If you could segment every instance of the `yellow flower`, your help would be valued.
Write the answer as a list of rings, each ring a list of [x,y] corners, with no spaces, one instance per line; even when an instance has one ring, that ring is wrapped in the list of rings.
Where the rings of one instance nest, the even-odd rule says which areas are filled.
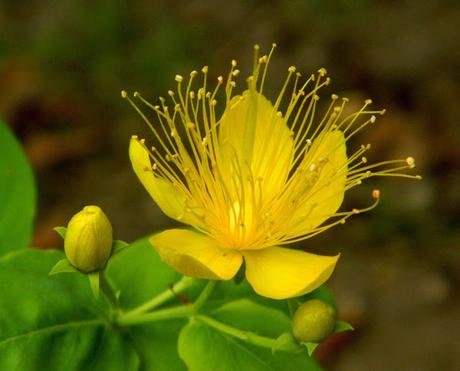
[[[154,111],[157,123],[152,123],[125,91],[121,93],[140,114],[152,130],[157,147],[148,148],[136,135],[132,137],[129,151],[134,171],[153,199],[167,216],[191,226],[195,229],[170,229],[151,237],[150,242],[165,261],[182,274],[199,278],[227,280],[235,276],[244,261],[246,278],[258,294],[275,299],[291,298],[310,292],[325,282],[333,272],[338,256],[322,256],[280,246],[308,238],[345,221],[349,216],[373,208],[378,202],[378,191],[374,192],[375,203],[366,209],[337,212],[343,200],[345,191],[361,183],[362,179],[378,175],[407,175],[394,172],[413,167],[413,159],[397,160],[368,165],[363,155],[371,146],[364,145],[347,158],[346,142],[365,126],[376,121],[375,115],[384,112],[368,110],[369,99],[357,113],[345,114],[346,97],[340,101],[335,94],[326,112],[319,120],[317,114],[320,88],[330,83],[323,68],[303,82],[295,67],[288,68],[288,76],[274,105],[264,96],[263,89],[268,64],[273,51],[259,58],[256,45],[253,74],[248,79],[248,89],[240,95],[232,94],[239,71],[234,60],[227,78],[219,76],[215,87],[209,88],[207,66],[202,69],[202,86],[196,91],[193,87],[199,73],[193,70],[187,83],[181,75],[176,76],[177,90],[168,92],[170,104],[162,97],[158,105],[152,105],[137,92],[133,95]]]

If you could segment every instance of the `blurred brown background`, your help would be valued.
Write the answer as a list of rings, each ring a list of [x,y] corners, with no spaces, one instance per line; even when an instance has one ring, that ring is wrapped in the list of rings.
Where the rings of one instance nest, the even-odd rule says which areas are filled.
[[[112,220],[117,238],[131,240],[172,224],[152,203],[133,174],[126,154],[130,134],[145,132],[141,119],[120,96],[120,89],[141,91],[152,99],[172,87],[175,73],[185,74],[208,63],[213,77],[226,72],[231,58],[239,60],[244,75],[248,74],[254,42],[269,50],[272,41],[279,44],[270,72],[272,81],[281,83],[287,67],[293,64],[306,74],[325,66],[332,78],[332,85],[323,92],[345,94],[359,104],[365,98],[372,97],[376,107],[386,107],[388,112],[375,125],[361,134],[361,142],[373,142],[372,159],[403,158],[411,154],[417,159],[417,170],[425,180],[378,179],[350,194],[346,202],[348,207],[366,205],[370,189],[377,187],[382,191],[382,202],[377,209],[327,233],[305,242],[302,246],[324,253],[342,252],[341,260],[330,284],[337,298],[342,317],[355,324],[356,332],[332,339],[317,352],[327,370],[347,371],[428,370],[460,370],[460,173],[458,169],[460,161],[460,3],[456,1],[297,0],[131,1],[36,0],[30,1],[0,0],[0,116],[10,124],[23,143],[34,167],[39,187],[39,206],[34,246],[55,247],[61,243],[50,228],[63,224],[84,205],[94,203],[102,206]]]

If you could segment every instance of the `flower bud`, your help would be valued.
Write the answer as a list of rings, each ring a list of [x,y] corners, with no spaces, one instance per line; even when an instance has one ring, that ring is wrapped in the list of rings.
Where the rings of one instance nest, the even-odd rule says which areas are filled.
[[[334,307],[317,299],[312,299],[300,305],[293,317],[292,328],[293,334],[296,339],[301,342],[310,342],[319,343],[332,333],[335,327],[336,319],[336,312]]]
[[[68,224],[64,242],[65,254],[72,265],[84,273],[88,273],[103,269],[111,253],[113,239],[112,236],[112,227],[110,222],[102,210],[97,206],[86,206],[79,212],[72,217]]]

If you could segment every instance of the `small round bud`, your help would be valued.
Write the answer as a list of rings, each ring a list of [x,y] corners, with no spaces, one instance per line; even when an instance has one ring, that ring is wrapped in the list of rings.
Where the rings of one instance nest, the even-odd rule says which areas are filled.
[[[113,239],[112,236],[112,227],[110,222],[102,210],[97,206],[86,206],[79,212],[72,217],[68,224],[64,243],[65,253],[69,261],[74,267],[83,272],[88,273],[103,269],[111,253]]]
[[[292,324],[292,329],[294,337],[301,342],[312,342],[319,343],[332,333],[335,327],[336,319],[336,313],[334,307],[317,299],[313,299],[304,303],[298,308],[293,317]]]

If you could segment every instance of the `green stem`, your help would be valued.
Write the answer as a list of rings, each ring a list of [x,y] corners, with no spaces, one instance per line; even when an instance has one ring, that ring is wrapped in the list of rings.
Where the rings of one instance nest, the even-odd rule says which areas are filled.
[[[137,307],[125,313],[126,316],[135,316],[146,312],[150,310],[158,307],[174,297],[179,293],[187,289],[193,283],[194,279],[189,277],[184,276],[169,289],[163,292]]]
[[[181,318],[185,318],[189,317],[192,313],[190,305],[182,305],[175,307],[157,310],[149,313],[131,314],[130,315],[126,314],[122,315],[117,319],[117,323],[122,326],[135,325],[151,322]]]
[[[193,305],[193,309],[194,313],[197,313],[209,298],[213,291],[218,281],[214,280],[210,280],[206,285]]]
[[[113,309],[118,309],[118,300],[110,284],[107,280],[105,276],[105,274],[102,270],[102,272],[99,272],[99,281],[100,289],[103,294],[107,299]]]
[[[194,318],[203,323],[207,325],[216,329],[221,332],[249,343],[259,346],[271,349],[274,343],[275,343],[275,339],[258,335],[252,332],[239,329],[228,325],[218,321],[210,317],[203,315],[196,315]]]

